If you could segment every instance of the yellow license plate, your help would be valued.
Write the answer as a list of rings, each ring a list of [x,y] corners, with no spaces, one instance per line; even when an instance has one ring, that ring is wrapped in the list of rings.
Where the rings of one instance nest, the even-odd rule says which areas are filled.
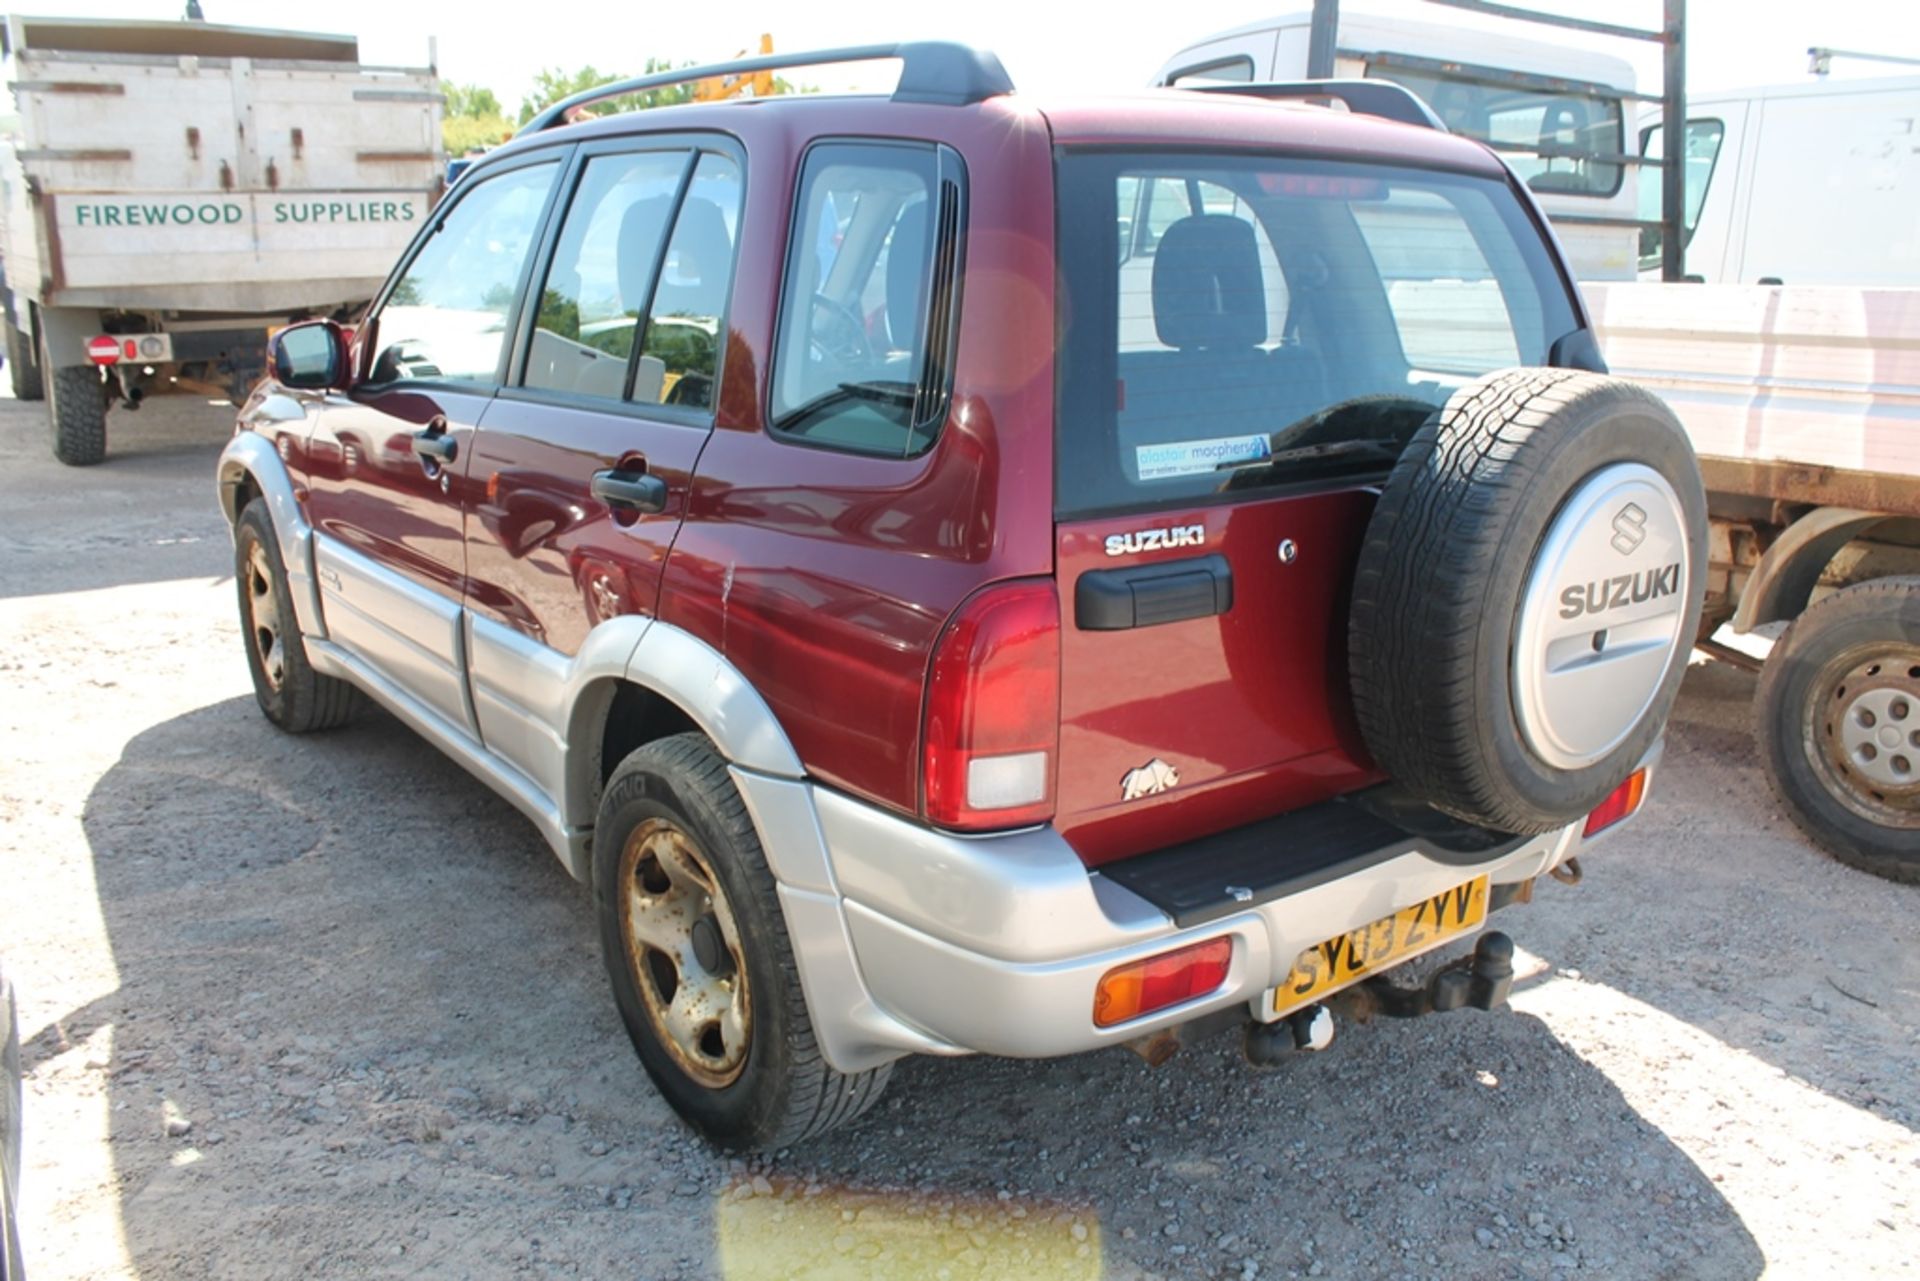
[[[1312,1003],[1371,974],[1378,973],[1445,940],[1473,931],[1486,919],[1490,879],[1483,875],[1304,951],[1286,980],[1274,991],[1273,1008],[1277,1017]]]

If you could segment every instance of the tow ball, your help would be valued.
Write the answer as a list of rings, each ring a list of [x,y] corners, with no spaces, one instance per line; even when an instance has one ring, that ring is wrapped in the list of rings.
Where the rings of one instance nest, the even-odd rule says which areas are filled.
[[[1330,997],[1327,1003],[1308,1006],[1272,1023],[1251,1022],[1246,1028],[1245,1055],[1254,1066],[1272,1068],[1298,1052],[1323,1050],[1332,1043],[1335,1028],[1334,1009],[1361,1021],[1374,1016],[1409,1018],[1472,1007],[1489,1012],[1506,1004],[1513,983],[1513,942],[1501,931],[1489,931],[1479,938],[1472,953],[1436,971],[1422,988],[1403,988],[1379,975]]]

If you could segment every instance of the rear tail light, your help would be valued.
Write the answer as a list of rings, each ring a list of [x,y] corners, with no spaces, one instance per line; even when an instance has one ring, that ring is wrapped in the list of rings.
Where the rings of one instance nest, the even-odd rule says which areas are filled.
[[[1644,767],[1635,771],[1588,815],[1582,836],[1592,837],[1626,819],[1636,812],[1644,798],[1648,772]]]
[[[928,821],[954,829],[975,830],[1042,822],[1053,816],[1059,716],[1059,602],[1052,581],[1025,581],[989,588],[965,602],[940,637],[933,656],[928,689],[922,765],[923,811]]]
[[[1114,969],[1103,976],[1096,990],[1093,1015],[1096,1026],[1111,1026],[1215,992],[1225,982],[1232,957],[1232,939],[1224,937],[1170,951]]]

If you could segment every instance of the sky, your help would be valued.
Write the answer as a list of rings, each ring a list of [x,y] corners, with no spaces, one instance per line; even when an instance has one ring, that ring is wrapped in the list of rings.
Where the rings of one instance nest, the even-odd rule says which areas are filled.
[[[1180,0],[1147,20],[1147,7],[1048,4],[1027,0],[976,0],[935,9],[874,0],[836,0],[829,4],[772,3],[767,0],[711,0],[703,4],[477,4],[469,0],[333,0],[320,6],[201,0],[208,21],[356,34],[364,63],[424,65],[433,42],[443,78],[492,87],[511,113],[541,67],[638,72],[647,58],[707,61],[729,58],[771,32],[778,51],[922,38],[957,39],[996,51],[1021,89],[1071,93],[1143,86],[1173,52],[1219,30],[1310,6],[1311,0]],[[1690,0],[1688,77],[1692,91],[1807,80],[1807,47],[1816,45],[1920,57],[1920,4],[1913,0]],[[1347,0],[1346,9],[1435,23],[1502,27],[1516,35],[1567,40],[1616,53],[1637,64],[1642,87],[1658,92],[1657,47],[1505,24],[1415,0]],[[26,0],[26,11],[39,14],[162,19],[178,18],[185,0]],[[1658,26],[1660,0],[1519,0],[1543,8],[1629,25]],[[1920,66],[1906,68],[1840,60],[1834,76],[1920,74]],[[822,72],[798,77],[826,88],[886,88]]]

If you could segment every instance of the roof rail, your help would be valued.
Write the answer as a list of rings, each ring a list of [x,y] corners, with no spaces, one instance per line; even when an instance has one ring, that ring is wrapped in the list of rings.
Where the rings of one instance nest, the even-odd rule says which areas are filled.
[[[1390,81],[1350,78],[1258,83],[1234,82],[1176,86],[1185,90],[1212,93],[1226,93],[1270,99],[1296,99],[1329,98],[1343,102],[1351,112],[1373,116],[1411,125],[1449,132],[1443,122],[1419,96],[1403,86]]]
[[[760,56],[648,74],[616,81],[577,93],[545,108],[517,131],[517,137],[565,124],[567,113],[575,108],[638,92],[717,77],[819,65],[898,59],[904,64],[892,100],[945,105],[967,105],[1013,91],[1014,85],[995,54],[953,42],[904,42]]]

